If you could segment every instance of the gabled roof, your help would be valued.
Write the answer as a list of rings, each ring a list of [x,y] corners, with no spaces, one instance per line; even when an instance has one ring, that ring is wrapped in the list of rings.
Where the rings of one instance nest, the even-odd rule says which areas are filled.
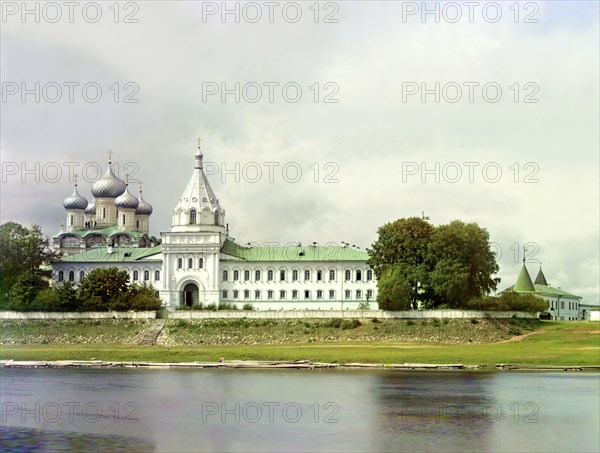
[[[221,249],[221,253],[230,257],[246,261],[310,261],[314,262],[323,261],[366,261],[369,257],[366,252],[351,247],[333,246],[283,246],[273,247],[269,246],[255,247],[244,247],[228,239],[226,239]],[[227,260],[227,256],[223,259]]]
[[[161,245],[149,248],[127,247],[114,247],[110,253],[108,247],[97,247],[89,249],[84,252],[62,257],[58,262],[111,262],[115,263],[120,262],[134,262],[160,254],[162,250]],[[154,259],[159,260],[161,259],[158,255]]]
[[[535,288],[525,265],[524,261],[523,264],[514,287],[513,291],[518,292],[534,292]]]

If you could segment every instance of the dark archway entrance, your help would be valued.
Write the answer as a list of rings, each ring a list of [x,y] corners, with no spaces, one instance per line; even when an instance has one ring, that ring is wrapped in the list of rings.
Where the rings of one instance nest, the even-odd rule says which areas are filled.
[[[182,305],[185,306],[190,307],[199,303],[199,290],[197,285],[193,283],[189,283],[183,288],[182,299]]]

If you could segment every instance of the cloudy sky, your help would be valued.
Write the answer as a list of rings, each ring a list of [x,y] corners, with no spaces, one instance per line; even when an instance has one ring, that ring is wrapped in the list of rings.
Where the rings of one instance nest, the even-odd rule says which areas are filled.
[[[49,236],[58,232],[63,215],[62,200],[72,192],[72,173],[79,173],[80,193],[91,200],[90,185],[106,168],[107,150],[113,150],[114,168],[122,178],[129,171],[132,181],[144,181],[144,198],[155,207],[150,226],[154,236],[170,229],[171,213],[192,171],[197,137],[201,137],[208,176],[226,214],[231,233],[240,243],[347,242],[366,249],[377,237],[377,227],[400,217],[427,215],[435,225],[458,219],[477,222],[488,230],[499,256],[501,289],[515,282],[524,245],[528,243],[526,258],[533,278],[541,261],[549,283],[584,297],[584,302],[599,303],[599,2],[483,2],[471,7],[468,2],[277,2],[140,2],[75,2],[71,9],[62,3],[23,3],[2,1],[1,46],[1,157],[2,161],[1,222],[39,223]]]

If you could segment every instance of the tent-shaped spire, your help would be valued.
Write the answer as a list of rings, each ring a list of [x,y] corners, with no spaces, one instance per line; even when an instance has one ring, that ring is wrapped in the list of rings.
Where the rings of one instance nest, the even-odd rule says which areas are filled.
[[[540,264],[540,268],[539,271],[537,275],[534,283],[537,284],[541,285],[548,286],[548,284]]]
[[[523,264],[519,274],[516,282],[513,288],[513,291],[518,292],[535,292],[535,288],[525,265],[525,259],[523,259]]]

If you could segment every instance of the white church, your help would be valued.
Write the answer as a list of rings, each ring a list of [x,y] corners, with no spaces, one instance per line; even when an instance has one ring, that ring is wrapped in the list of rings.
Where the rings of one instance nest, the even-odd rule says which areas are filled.
[[[356,309],[368,306],[377,309],[375,273],[367,266],[368,253],[348,245],[338,246],[301,245],[278,247],[253,247],[240,245],[230,236],[224,210],[211,187],[203,169],[203,155],[198,143],[192,174],[173,211],[171,232],[161,232],[160,239],[150,236],[150,217],[154,208],[143,199],[141,186],[138,198],[130,192],[128,181],[120,179],[113,173],[110,152],[106,174],[92,185],[91,191],[94,198],[91,202],[79,194],[76,180],[74,192],[63,202],[66,213],[66,224],[53,239],[53,246],[63,257],[53,265],[53,286],[66,281],[77,283],[94,268],[114,266],[127,271],[132,282],[148,282],[158,290],[165,307],[171,310],[197,304],[234,304],[241,309],[247,303],[260,310],[299,309]]]

